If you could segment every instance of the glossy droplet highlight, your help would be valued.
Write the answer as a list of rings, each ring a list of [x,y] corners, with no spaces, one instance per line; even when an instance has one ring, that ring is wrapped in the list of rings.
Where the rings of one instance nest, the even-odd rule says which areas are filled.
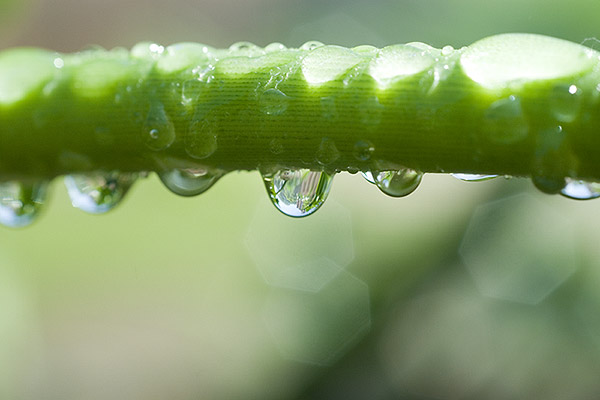
[[[529,127],[524,115],[521,104],[520,98],[513,95],[508,97],[498,100],[491,104],[485,113],[485,131],[489,140],[494,143],[503,144],[510,144],[518,142],[526,138],[529,131]]]
[[[147,147],[154,151],[159,151],[168,148],[174,141],[176,136],[174,126],[164,109],[164,106],[160,103],[154,103],[151,106],[143,127],[143,140]]]
[[[497,175],[492,175],[474,174],[452,173],[451,175],[455,178],[461,180],[461,181],[472,182],[476,182],[490,180],[495,178],[499,176]]]
[[[353,150],[353,154],[356,159],[360,161],[368,161],[371,157],[375,150],[374,145],[370,141],[366,140],[358,140],[354,145]]]
[[[269,197],[276,208],[286,215],[293,217],[303,217],[312,214],[321,207],[330,192],[333,176],[321,171],[313,171],[306,169],[298,170],[281,170],[274,174],[264,174],[263,178]]]
[[[582,106],[583,100],[582,91],[575,85],[559,85],[553,88],[551,95],[550,103],[553,116],[560,122],[573,122],[579,114]]]
[[[31,184],[26,184],[14,181],[0,183],[0,223],[5,226],[14,228],[27,226],[33,222],[39,213],[42,206],[45,200],[48,185],[48,181],[42,181]]]
[[[212,155],[216,150],[218,146],[217,141],[217,122],[215,118],[209,117],[205,118],[193,118],[188,134],[185,138],[185,151],[192,157],[198,159],[203,159]]]
[[[382,192],[392,197],[403,197],[408,195],[415,191],[422,179],[423,173],[419,171],[408,168],[405,168],[397,171],[365,172],[361,173],[365,179],[371,183],[375,184]]]
[[[288,106],[288,97],[284,93],[277,89],[272,88],[266,90],[260,95],[259,104],[260,111],[268,115],[281,115],[287,110]]]
[[[120,173],[115,171],[108,173],[80,174],[68,175],[63,179],[73,206],[91,214],[99,214],[104,213],[112,209],[120,202],[136,180],[138,174],[130,173]]]
[[[561,189],[560,194],[568,198],[579,200],[586,200],[595,199],[600,197],[600,183],[596,182],[588,182],[581,180],[577,180],[570,178],[566,178],[566,185]]]
[[[170,171],[160,172],[159,176],[164,185],[172,192],[178,195],[187,197],[199,195],[207,190],[215,184],[217,180],[223,176],[223,172],[211,172],[205,169],[199,168],[193,169],[174,169]]]

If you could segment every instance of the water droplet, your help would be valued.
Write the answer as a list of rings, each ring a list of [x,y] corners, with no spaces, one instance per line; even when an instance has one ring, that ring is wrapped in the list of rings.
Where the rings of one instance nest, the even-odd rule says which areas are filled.
[[[65,176],[64,181],[73,206],[82,210],[88,213],[97,214],[104,213],[110,210],[116,206],[131,187],[137,178],[137,174],[133,173],[121,173],[115,171],[108,173],[78,174]]]
[[[455,178],[461,180],[461,181],[472,182],[484,181],[493,179],[499,176],[497,175],[492,175],[474,174],[452,173],[451,175]]]
[[[520,99],[512,94],[511,96],[496,101],[485,111],[485,131],[492,142],[504,144],[510,144],[518,142],[526,138],[529,131],[529,127],[523,113]]]
[[[314,213],[325,201],[329,193],[333,179],[333,176],[321,171],[313,171],[306,169],[298,170],[281,170],[274,174],[263,174],[263,178],[266,188],[271,200],[275,207],[285,214],[292,217],[303,217]]]
[[[567,148],[565,148],[565,140],[566,136],[561,125],[551,128],[542,130],[537,139],[537,146],[534,154],[532,180],[533,184],[541,191],[548,194],[557,194],[566,186],[565,176],[568,176],[573,164],[573,161]]]
[[[183,84],[182,91],[181,95],[182,95],[181,99],[183,104],[189,104],[199,97],[203,84],[200,80],[196,79],[192,79],[184,82]]]
[[[355,53],[371,57],[373,57],[377,55],[379,51],[379,49],[373,46],[369,45],[361,45],[359,46],[353,47],[352,49]]]
[[[162,55],[164,51],[164,47],[158,44],[149,42],[142,42],[135,45],[131,50],[131,57],[139,59],[148,59],[148,58],[156,60]]]
[[[14,181],[0,183],[0,223],[8,227],[23,227],[32,223],[37,216],[45,200],[48,185],[48,181],[42,181],[31,184],[25,184]]]
[[[340,153],[336,146],[334,141],[331,139],[326,137],[322,139],[322,140],[317,151],[317,161],[322,165],[326,165],[330,164],[340,158]]]
[[[559,122],[573,122],[577,117],[581,109],[583,100],[582,91],[575,85],[557,85],[553,90],[551,96],[550,103],[553,115]]]
[[[368,181],[378,186],[379,189],[384,193],[392,197],[403,197],[408,195],[415,191],[422,179],[423,173],[419,171],[408,168],[404,168],[397,171],[365,172],[362,173],[363,177]]]
[[[232,52],[236,52],[239,57],[239,55],[250,56],[257,56],[265,54],[265,51],[256,45],[250,42],[243,41],[232,44],[228,49]]]
[[[55,58],[53,62],[54,66],[58,69],[60,69],[64,67],[64,60],[62,58],[58,57],[56,58]]]
[[[159,176],[164,185],[172,192],[181,196],[196,196],[208,190],[217,180],[223,176],[223,172],[211,172],[205,169],[199,168],[193,169],[189,168],[187,169],[174,169],[170,171],[161,172]]]
[[[270,149],[273,154],[279,154],[283,153],[284,149],[283,141],[278,138],[274,138],[270,140],[269,145]]]
[[[191,123],[188,135],[185,138],[185,151],[192,157],[198,159],[203,159],[212,155],[216,150],[218,146],[217,141],[217,123],[215,119],[211,117],[205,118],[194,118]]]
[[[374,145],[370,141],[366,140],[358,140],[354,145],[353,154],[356,159],[360,161],[368,161],[371,157],[375,149]]]
[[[362,175],[369,183],[374,184],[375,184],[375,179],[372,172],[371,171],[367,171],[365,172],[361,172]]]
[[[442,48],[441,52],[443,56],[449,56],[454,53],[455,49],[451,45],[447,45]]]
[[[159,151],[167,148],[175,141],[175,131],[174,126],[164,109],[163,105],[157,102],[152,104],[144,125],[143,132],[143,138],[147,147],[155,151]]]
[[[371,128],[371,129],[375,128],[381,121],[383,111],[384,107],[380,104],[379,100],[376,96],[372,96],[365,100],[360,107],[358,111],[361,123],[365,124],[367,129]]]
[[[288,106],[288,97],[284,93],[277,89],[272,88],[264,91],[260,96],[259,103],[259,107],[262,112],[268,115],[279,115],[283,113],[287,110]]]
[[[306,50],[310,51],[322,46],[324,46],[325,45],[321,42],[317,41],[308,41],[301,45],[300,49],[302,50]]]
[[[324,118],[329,119],[333,119],[337,116],[337,112],[335,102],[335,97],[331,96],[327,96],[329,97],[322,97],[320,101],[322,109],[322,114]]]
[[[588,182],[581,180],[577,180],[570,178],[566,178],[566,184],[559,193],[568,198],[579,200],[584,200],[595,199],[600,197],[600,183],[596,182]]]
[[[280,43],[276,42],[270,44],[265,47],[265,50],[267,53],[285,50],[288,48],[286,46]]]

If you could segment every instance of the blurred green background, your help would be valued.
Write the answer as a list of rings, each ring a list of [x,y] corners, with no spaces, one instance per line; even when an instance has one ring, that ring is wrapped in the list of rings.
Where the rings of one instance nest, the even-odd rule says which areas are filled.
[[[61,180],[55,180],[46,211],[34,225],[22,230],[0,229],[0,399],[521,399],[588,399],[600,397],[600,259],[598,202],[581,202],[538,194],[524,178],[465,184],[448,176],[427,175],[416,192],[405,199],[388,198],[357,175],[337,175],[328,201],[315,215],[299,221],[287,218],[270,205],[258,173],[230,173],[205,194],[189,200],[169,193],[154,175],[137,183],[123,203],[108,215],[91,216],[71,207]],[[459,47],[498,32],[536,32],[580,42],[598,35],[599,1],[556,2],[541,0],[373,0],[369,2],[300,0],[131,0],[0,0],[0,47],[35,46],[70,52],[92,45],[129,47],[139,41],[152,40],[164,44],[191,40],[224,47],[242,39],[264,45],[277,40],[293,47],[311,39],[348,46],[422,41],[438,47],[448,44]]]

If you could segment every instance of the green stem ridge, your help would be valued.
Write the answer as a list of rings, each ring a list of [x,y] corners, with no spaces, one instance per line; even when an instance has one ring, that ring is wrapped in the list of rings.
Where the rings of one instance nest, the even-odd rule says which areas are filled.
[[[600,52],[567,41],[531,34],[506,34],[487,38],[461,49],[436,49],[421,43],[390,46],[380,49],[365,45],[350,49],[309,42],[299,49],[289,49],[274,43],[263,49],[244,42],[227,49],[216,49],[196,43],[183,43],[166,47],[142,42],[130,51],[94,49],[66,55],[39,49],[11,49],[0,52],[0,180],[50,179],[58,175],[99,171],[167,171],[180,168],[221,171],[258,169],[267,174],[284,168],[350,172],[396,170],[406,167],[425,172],[457,172],[537,177],[539,182],[570,178],[600,181]]]

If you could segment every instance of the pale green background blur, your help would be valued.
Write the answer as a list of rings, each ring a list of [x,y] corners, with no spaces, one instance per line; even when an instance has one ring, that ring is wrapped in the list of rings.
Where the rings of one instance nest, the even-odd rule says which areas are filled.
[[[46,211],[34,225],[22,230],[0,229],[0,399],[172,399],[600,399],[600,201],[581,202],[538,194],[527,180],[516,179],[467,184],[446,176],[426,176],[420,188],[405,200],[388,198],[359,176],[338,175],[325,207],[303,221],[287,218],[270,205],[258,173],[231,173],[203,195],[190,199],[177,197],[164,189],[154,175],[138,183],[121,206],[105,216],[91,216],[71,207],[60,179],[54,183]],[[600,1],[550,2],[546,0],[412,0],[400,1],[234,0],[178,1],[70,0],[0,1],[0,47],[35,46],[73,52],[90,45],[129,46],[146,39],[168,44],[180,41],[197,41],[221,47],[243,39],[264,45],[277,40],[294,47],[310,39],[349,46],[423,41],[438,47],[448,44],[459,47],[489,35],[504,32],[536,32],[580,42],[599,35]]]

